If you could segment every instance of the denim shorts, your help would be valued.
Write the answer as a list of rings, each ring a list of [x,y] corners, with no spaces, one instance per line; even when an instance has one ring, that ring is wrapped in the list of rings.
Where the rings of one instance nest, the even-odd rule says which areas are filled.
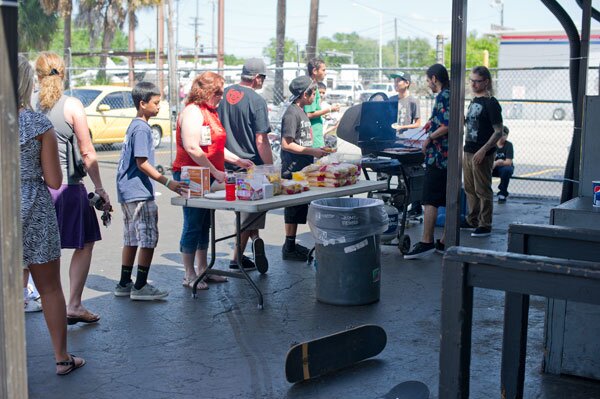
[[[202,208],[183,207],[183,228],[180,240],[180,252],[182,253],[191,254],[196,252],[196,250],[205,250],[208,248],[209,240],[210,218],[210,210]],[[173,178],[178,181],[180,180],[180,172],[173,172]]]

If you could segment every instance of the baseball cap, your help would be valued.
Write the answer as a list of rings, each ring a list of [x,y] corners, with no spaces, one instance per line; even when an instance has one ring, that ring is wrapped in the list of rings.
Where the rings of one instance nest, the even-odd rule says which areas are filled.
[[[409,83],[411,83],[411,78],[410,74],[407,73],[402,71],[398,71],[389,75],[390,79],[399,78],[404,80],[408,82]]]
[[[266,66],[263,60],[258,58],[251,58],[246,60],[243,66],[242,71],[242,76],[248,76],[253,77],[256,75],[265,75],[265,77],[267,73]]]
[[[293,102],[297,99],[313,84],[313,80],[307,75],[303,75],[296,78],[292,80],[289,86],[289,89],[292,95],[288,101]]]

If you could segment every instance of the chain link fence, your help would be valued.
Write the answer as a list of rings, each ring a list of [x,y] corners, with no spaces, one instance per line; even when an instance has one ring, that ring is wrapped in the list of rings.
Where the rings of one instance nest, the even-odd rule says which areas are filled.
[[[510,129],[509,140],[513,143],[515,152],[515,172],[508,191],[514,196],[556,198],[560,197],[562,179],[573,132],[573,112],[570,97],[569,68],[532,68],[528,69],[493,69],[494,94],[502,105],[504,122]],[[161,113],[151,120],[156,146],[156,163],[167,172],[175,157],[174,124],[194,77],[207,70],[217,70],[200,65],[197,69],[188,65],[178,67],[179,95],[174,108],[169,107],[168,88],[169,70],[138,62],[133,70],[124,65],[107,67],[105,85],[96,85],[98,68],[73,67],[69,71],[70,94],[79,97],[85,105],[93,141],[98,151],[101,162],[117,164],[125,131],[135,113],[130,91],[130,81],[151,81],[165,92]],[[376,91],[394,95],[393,82],[387,77],[394,69],[362,68],[353,67],[343,68],[328,67],[326,102],[342,104],[342,111],[365,100]],[[292,79],[306,73],[304,64],[286,63],[283,69],[283,94],[279,94],[274,88],[276,68],[269,67],[264,88],[259,91],[269,105],[270,118],[275,130],[279,129],[279,123],[289,97],[288,85]],[[422,122],[426,121],[431,112],[433,97],[426,83],[425,68],[405,69],[412,77],[411,94],[420,100]],[[219,71],[225,78],[226,86],[240,81],[241,66],[227,67]],[[589,68],[587,95],[598,95],[599,69]],[[470,101],[471,91],[467,79],[465,109]]]

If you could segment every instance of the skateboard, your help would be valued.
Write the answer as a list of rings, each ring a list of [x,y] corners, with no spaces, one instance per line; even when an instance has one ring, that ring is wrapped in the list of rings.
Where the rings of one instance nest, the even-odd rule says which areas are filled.
[[[314,378],[333,371],[338,370],[379,354],[385,347],[387,340],[387,336],[384,329],[376,325],[363,325],[292,346],[286,356],[285,369],[287,382],[294,383]]]
[[[406,381],[399,384],[394,387],[387,393],[378,399],[429,399],[430,393],[429,389],[424,383],[417,381]]]

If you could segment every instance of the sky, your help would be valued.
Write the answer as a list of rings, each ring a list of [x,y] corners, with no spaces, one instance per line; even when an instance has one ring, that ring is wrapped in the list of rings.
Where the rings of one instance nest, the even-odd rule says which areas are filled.
[[[394,19],[397,19],[397,31],[400,38],[425,38],[434,46],[436,35],[441,34],[449,38],[451,34],[451,0],[379,0],[375,1],[361,0],[320,0],[318,37],[329,37],[338,32],[348,33],[356,32],[361,36],[379,40],[381,19],[383,44],[394,39]],[[250,1],[246,0],[225,0],[225,53],[243,57],[261,56],[263,49],[276,34],[276,10],[277,0]],[[536,30],[561,29],[559,22],[539,0],[469,0],[467,15],[467,28],[469,32],[475,30],[480,34],[490,31],[490,24],[500,25],[501,19],[500,7],[492,7],[491,3],[503,3],[503,16],[504,26],[518,30]],[[217,20],[217,0],[174,0],[175,8],[179,10],[178,25],[178,46],[193,51],[194,43],[194,19],[198,5],[198,13],[200,42],[208,52],[212,48],[213,16],[213,2],[215,11],[214,28],[216,44]],[[307,43],[310,0],[287,0],[286,21],[286,37],[293,39],[303,46]],[[156,42],[156,10],[139,10],[139,24],[136,30],[136,44],[140,49]],[[560,4],[571,16],[577,26],[581,24],[581,10],[575,0],[559,0]],[[593,0],[592,4],[600,11],[600,0]],[[592,28],[599,28],[600,24],[592,19]]]

